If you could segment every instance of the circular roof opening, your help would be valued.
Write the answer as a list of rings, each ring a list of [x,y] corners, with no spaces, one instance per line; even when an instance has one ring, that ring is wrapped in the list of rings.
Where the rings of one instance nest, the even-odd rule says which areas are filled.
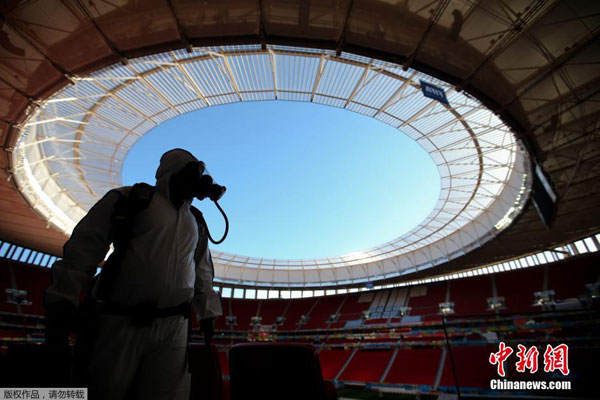
[[[231,221],[229,236],[225,242],[213,249],[230,253],[269,258],[290,259],[332,257],[368,249],[392,240],[414,228],[429,215],[440,197],[440,178],[436,166],[427,152],[413,140],[392,127],[374,119],[341,109],[308,103],[272,101],[262,102],[238,103],[196,111],[170,120],[152,130],[133,146],[125,161],[123,169],[123,184],[130,185],[142,181],[153,183],[155,170],[162,152],[175,147],[185,148],[204,161],[214,178],[229,188],[221,202]],[[223,219],[212,203],[195,201],[196,206],[202,210],[215,237],[223,230]]]
[[[236,102],[267,100],[294,100],[334,106],[372,117],[404,133],[427,151],[437,167],[441,182],[440,198],[425,220],[405,234],[366,250],[329,258],[295,259],[265,258],[213,251],[216,279],[227,283],[274,287],[317,287],[358,284],[397,277],[444,263],[482,245],[508,226],[522,210],[530,189],[529,157],[507,126],[476,99],[449,84],[417,71],[379,60],[344,53],[338,56],[334,51],[276,46],[246,45],[175,51],[130,60],[126,65],[117,64],[91,74],[73,78],[74,84],[65,87],[32,111],[21,126],[13,157],[15,183],[30,205],[52,225],[66,233],[108,189],[121,185],[121,170],[128,151],[147,132],[169,119],[198,109]],[[446,95],[447,103],[424,95],[428,83]]]

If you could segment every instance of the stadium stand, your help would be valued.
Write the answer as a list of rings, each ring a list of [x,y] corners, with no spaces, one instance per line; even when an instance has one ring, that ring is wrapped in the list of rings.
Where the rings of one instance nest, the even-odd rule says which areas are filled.
[[[600,266],[598,135],[600,2],[559,0],[393,1],[389,0],[281,1],[237,1],[136,0],[102,1],[29,0],[0,2],[0,135],[2,139],[0,176],[0,386],[56,386],[61,369],[49,364],[44,351],[43,291],[50,279],[48,267],[54,262],[74,224],[104,190],[119,184],[123,165],[132,146],[153,127],[187,112],[234,102],[288,100],[338,107],[369,116],[400,130],[422,145],[437,164],[441,180],[440,200],[432,217],[407,234],[376,248],[335,259],[273,260],[214,254],[218,289],[235,295],[223,299],[225,315],[216,320],[215,348],[197,346],[201,339],[196,322],[191,355],[194,372],[192,398],[229,398],[229,366],[235,379],[233,398],[295,398],[331,398],[327,378],[336,384],[397,391],[404,398],[436,397],[447,391],[466,398],[599,398],[597,361],[600,355]],[[508,380],[534,379],[573,382],[572,390],[547,393],[489,391],[489,380],[498,375],[488,359],[502,341],[511,347],[569,345],[570,375],[517,372],[512,361],[506,366]],[[240,376],[238,351],[254,351]],[[252,295],[247,292],[269,292],[268,298]],[[294,342],[290,345],[274,345],[269,342]]]
[[[456,314],[482,314],[487,312],[487,304],[486,299],[493,297],[493,283],[490,276],[481,276],[462,279],[448,282],[450,289],[450,301],[454,302],[454,309]]]
[[[352,350],[346,349],[323,349],[318,353],[322,371],[323,378],[329,380],[333,380],[337,375],[352,353]]]
[[[0,259],[0,280],[2,293],[1,294],[3,298],[0,304],[0,310],[10,312],[17,312],[17,308],[15,304],[8,302],[6,291],[8,289],[13,289],[13,282],[12,284],[10,265],[11,261],[6,259]]]
[[[543,290],[543,271],[544,267],[537,267],[521,270],[514,274],[510,273],[500,273],[496,275],[497,294],[505,298],[506,306],[508,312],[524,312],[537,310],[533,305],[534,299],[534,292]]]
[[[543,352],[544,343],[568,343],[572,351],[574,373],[588,380],[580,384],[586,387],[593,378],[582,365],[591,365],[590,357],[599,352],[595,343],[599,318],[597,308],[583,309],[592,305],[598,306],[585,287],[598,281],[598,253],[576,257],[545,265],[431,284],[311,298],[287,299],[223,299],[225,316],[217,319],[213,364],[203,364],[197,345],[191,354],[197,364],[221,376],[221,398],[228,398],[231,356],[230,350],[234,344],[261,341],[287,341],[317,349],[322,377],[339,385],[354,384],[384,385],[427,393],[436,391],[455,392],[457,383],[464,393],[485,393],[496,369],[487,359],[502,340],[516,348],[519,343],[537,344]],[[43,289],[49,282],[49,269],[0,258],[0,284],[4,295],[0,315],[1,369],[18,359],[42,357],[36,350],[43,339]],[[32,304],[21,306],[21,313],[9,300],[5,290],[15,288],[27,290],[27,299]],[[556,290],[555,304],[543,307],[533,305],[534,292],[549,289]],[[506,309],[487,311],[487,299],[496,295],[505,297]],[[443,318],[439,313],[439,303],[447,300],[454,302],[456,312]],[[561,310],[560,305],[568,301],[571,305],[576,298],[576,310]],[[8,373],[12,376],[27,366],[21,362]],[[253,328],[250,323],[254,316],[262,317],[260,325]],[[226,316],[236,317],[237,325],[226,325]],[[516,379],[523,376],[507,367],[508,375]],[[276,318],[286,316],[282,325],[275,329]],[[444,327],[448,330],[450,349],[446,346]],[[366,311],[379,318],[361,319]],[[215,382],[198,382],[195,390]],[[400,309],[411,306],[404,316],[399,315]],[[303,315],[308,317],[305,324],[297,325]],[[331,322],[328,317],[338,313],[337,321]],[[219,392],[214,385],[212,393]],[[202,338],[195,334],[194,341]]]
[[[290,303],[285,314],[285,320],[279,329],[282,330],[296,330],[298,327],[298,323],[302,315],[309,315],[309,314],[313,307],[317,304],[318,298],[308,298],[302,299],[290,300]]]
[[[345,297],[343,296],[328,296],[319,298],[318,302],[311,310],[310,314],[308,314],[309,320],[302,328],[307,330],[314,329],[323,329],[327,328],[329,324],[328,319],[332,314],[336,314],[337,312],[343,304]]]
[[[238,330],[246,331],[251,329],[251,318],[257,315],[258,306],[259,304],[257,301],[237,299],[229,299],[230,304],[231,314],[236,317],[237,323],[233,329]]]
[[[290,303],[290,300],[282,300],[275,299],[271,300],[260,300],[259,310],[260,310],[259,314],[262,319],[262,324],[264,325],[271,326],[275,324],[277,320],[277,317],[285,317],[285,313],[287,308]]]
[[[349,363],[343,370],[338,380],[346,381],[367,382],[379,382],[392,354],[392,350],[388,349],[384,350],[360,350],[355,353]]]
[[[389,370],[383,381],[386,383],[395,384],[422,385],[431,386],[434,385],[442,351],[440,348],[426,348],[417,347],[413,348],[398,348]]]
[[[362,296],[354,295],[350,294],[345,296],[346,300],[344,301],[342,307],[338,313],[339,315],[338,320],[330,325],[330,328],[341,328],[347,325],[348,321],[360,321],[362,314],[362,312],[367,310],[370,304],[370,300],[361,295]]]
[[[577,263],[577,267],[573,267],[572,263],[557,263],[547,268],[548,278],[548,283],[547,288],[555,291],[555,300],[563,300],[569,298],[576,298],[585,293],[585,284],[589,284],[594,282],[598,282],[600,275],[597,262],[592,258],[587,257],[580,259]]]
[[[7,289],[23,290],[27,292],[25,296],[26,302],[19,305],[9,302],[7,298],[0,305],[0,310],[11,312],[19,312],[25,314],[44,315],[43,296],[44,290],[50,285],[50,269],[7,259],[0,259],[0,282],[2,286],[2,296],[8,296]]]
[[[461,387],[470,388],[484,388],[489,387],[490,380],[494,375],[496,371],[496,367],[488,362],[490,353],[498,351],[497,346],[456,346],[452,348],[452,357],[457,375],[456,379]],[[452,369],[450,356],[446,356],[441,379],[439,385],[441,387],[453,388],[456,384]]]
[[[419,315],[426,316],[432,319],[436,320],[438,319],[437,314],[439,310],[439,303],[444,302],[446,297],[447,282],[428,285],[430,286],[418,286],[410,289],[409,296],[408,306],[411,307],[411,315]]]

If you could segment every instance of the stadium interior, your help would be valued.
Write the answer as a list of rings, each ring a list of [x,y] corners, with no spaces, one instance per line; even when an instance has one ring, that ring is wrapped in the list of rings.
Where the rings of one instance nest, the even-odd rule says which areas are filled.
[[[193,329],[191,399],[294,398],[352,399],[389,398],[598,398],[597,362],[600,351],[600,90],[600,2],[591,0],[207,0],[6,0],[0,4],[0,348],[0,387],[48,387],[48,361],[39,358],[45,331],[44,291],[50,285],[50,270],[75,224],[104,193],[121,184],[121,170],[129,150],[150,129],[180,115],[216,105],[248,101],[303,101],[347,109],[393,126],[423,146],[438,167],[442,184],[440,199],[429,217],[410,232],[374,248],[327,259],[271,259],[214,251],[215,288],[221,294],[224,314],[218,318],[212,347],[205,347],[196,320]],[[505,362],[506,376],[500,377],[491,357],[502,345],[536,347],[541,357],[538,371],[520,371],[514,362]],[[564,390],[491,388],[492,380],[564,383]],[[568,345],[568,372],[545,369],[547,348]]]

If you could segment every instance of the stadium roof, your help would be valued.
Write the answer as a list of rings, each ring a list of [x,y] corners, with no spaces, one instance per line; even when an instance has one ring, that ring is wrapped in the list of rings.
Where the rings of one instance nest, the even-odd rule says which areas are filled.
[[[0,41],[0,105],[5,177],[0,214],[0,233],[6,240],[59,254],[65,232],[107,188],[119,184],[119,169],[129,147],[150,127],[184,112],[214,104],[256,99],[294,99],[334,105],[381,119],[418,140],[432,155],[442,175],[442,197],[429,219],[407,235],[368,251],[336,259],[291,261],[216,255],[222,280],[305,285],[359,282],[363,279],[397,279],[400,269],[413,277],[439,270],[459,269],[544,248],[599,230],[598,129],[598,4],[594,2],[542,1],[458,1],[410,2],[363,1],[283,2],[218,1],[202,3],[158,0],[145,2],[105,2],[55,1],[5,2],[0,10],[4,16]],[[558,212],[551,231],[544,229],[530,203],[519,220],[498,237],[499,229],[509,225],[528,199],[529,156],[550,174],[559,197]],[[449,95],[449,107],[419,96],[419,78],[444,87]]]
[[[125,65],[117,64],[85,76],[73,78],[74,82],[46,100],[24,121],[13,155],[14,178],[18,188],[35,210],[56,228],[70,234],[74,226],[107,191],[121,184],[121,168],[130,148],[149,130],[166,120],[197,109],[233,102],[277,99],[313,102],[340,107],[376,118],[403,131],[427,150],[437,166],[442,180],[440,198],[428,218],[408,233],[378,247],[338,257],[298,260],[268,259],[213,251],[216,275],[221,281],[298,286],[351,284],[386,278],[444,263],[493,238],[513,220],[523,208],[530,186],[529,160],[525,151],[520,151],[513,134],[494,114],[476,100],[451,86],[409,68],[405,70],[398,65],[346,54],[336,56],[334,52],[274,46],[247,45],[218,48],[194,48],[191,52],[180,50],[131,60]],[[447,93],[448,105],[422,95],[421,80],[432,81]]]

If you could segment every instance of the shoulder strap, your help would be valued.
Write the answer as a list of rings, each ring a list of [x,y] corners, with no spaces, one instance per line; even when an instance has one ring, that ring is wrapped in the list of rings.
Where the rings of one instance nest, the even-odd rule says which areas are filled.
[[[113,232],[112,237],[114,252],[105,263],[98,280],[97,297],[104,300],[111,292],[115,284],[120,266],[123,260],[131,238],[134,217],[149,206],[155,191],[154,187],[145,183],[137,183],[126,193],[119,189],[115,190],[121,195],[115,204],[111,220]]]
[[[204,236],[206,236],[206,226],[205,228],[206,223],[203,217],[202,213],[199,209],[192,205],[190,205],[190,211],[194,217],[199,227],[200,231],[199,230],[199,235]]]
[[[194,217],[196,221],[198,228],[198,244],[197,242],[196,252],[204,253],[208,247],[208,231],[207,227],[206,222],[201,211],[197,208],[191,204],[190,211]],[[214,278],[214,265],[212,274]]]

